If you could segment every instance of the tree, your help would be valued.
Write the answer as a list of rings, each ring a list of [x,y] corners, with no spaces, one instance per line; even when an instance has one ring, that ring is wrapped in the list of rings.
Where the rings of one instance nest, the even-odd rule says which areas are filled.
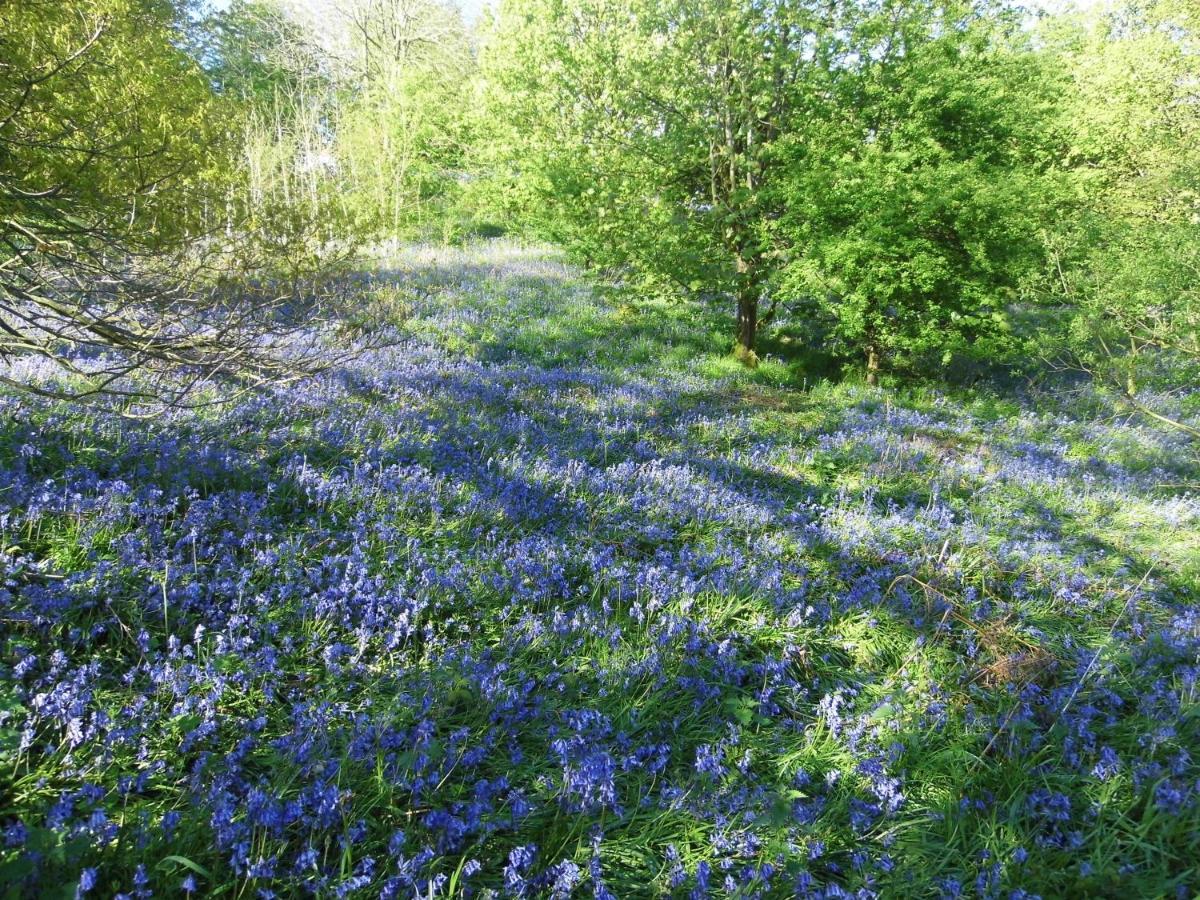
[[[1088,372],[1129,406],[1155,419],[1164,419],[1138,397],[1144,379],[1166,388],[1195,383],[1200,370],[1200,9],[1185,0],[1152,0],[1129,5],[1110,14],[1058,23],[1046,39],[1061,55],[1073,81],[1070,102],[1063,107],[1063,130],[1069,137],[1069,158],[1077,186],[1076,214],[1063,220],[1053,233],[1054,254],[1044,289],[1052,302],[1068,308],[1073,318],[1064,346],[1069,365]],[[1170,423],[1195,434],[1197,430],[1173,419]]]
[[[301,271],[329,261],[334,248],[355,249],[367,230],[348,199],[355,186],[340,156],[341,110],[351,97],[336,59],[332,58],[317,35],[273,0],[236,0],[226,8],[206,15],[193,29],[195,53],[218,94],[226,99],[243,182],[237,202],[245,208],[240,224],[244,236],[259,244],[260,255],[271,258],[281,271]]]
[[[32,355],[52,361],[71,377],[65,383],[40,389],[55,396],[79,397],[108,392],[136,399],[163,398],[180,403],[192,385],[211,379],[232,378],[251,385],[295,371],[301,360],[284,361],[271,350],[270,337],[288,330],[279,314],[283,299],[260,295],[252,302],[214,287],[218,257],[230,248],[214,232],[214,222],[230,225],[230,197],[236,175],[226,108],[192,58],[184,52],[178,10],[165,0],[84,0],[66,5],[55,0],[25,0],[4,6],[0,44],[0,353],[9,358]],[[136,371],[146,376],[137,382],[125,377]],[[30,387],[4,375],[4,382]]]
[[[1043,262],[1040,233],[1059,190],[1046,128],[1058,93],[1052,69],[1027,46],[1010,15],[985,6],[928,0],[917,3],[854,3],[841,6],[844,17],[828,45],[827,94],[819,116],[778,143],[787,174],[781,181],[779,236],[789,251],[779,279],[783,293],[805,300],[808,314],[825,319],[838,348],[865,361],[867,382],[874,384],[883,366],[941,357],[973,346],[998,352],[1008,331],[1008,309],[1018,285]]]
[[[216,91],[250,105],[267,104],[280,97],[294,97],[315,86],[327,87],[333,80],[324,61],[324,53],[302,25],[290,19],[279,5],[271,0],[234,0],[228,6],[216,11],[208,11],[189,22],[188,30],[192,54],[206,71]]]
[[[348,62],[361,81],[379,81],[399,68],[443,68],[452,63],[463,64],[467,48],[466,34],[459,6],[446,0],[339,0],[335,8],[347,24]]]
[[[468,141],[474,56],[458,7],[438,0],[342,0],[337,8],[349,26],[344,37],[354,88],[339,116],[341,158],[349,176],[351,201],[381,233],[394,236],[435,224],[445,215],[458,186]]]
[[[1022,39],[1016,19],[996,7],[945,0],[904,3],[876,0],[847,3],[677,0],[512,0],[501,6],[496,32],[485,47],[484,67],[501,119],[511,123],[509,157],[516,161],[507,194],[546,208],[535,216],[546,234],[567,243],[588,259],[632,268],[681,289],[729,295],[737,311],[736,346],[746,360],[754,351],[763,296],[772,295],[769,320],[781,298],[808,300],[808,312],[830,320],[839,347],[865,357],[870,381],[883,364],[934,352],[944,355],[973,341],[1004,334],[1007,298],[1041,258],[1038,234],[1054,194],[1051,149],[1042,133],[1055,99],[1055,83],[1042,61]]]
[[[484,46],[484,66],[498,120],[508,123],[509,193],[545,207],[533,214],[544,232],[566,243],[589,261],[621,265],[677,290],[719,293],[731,298],[737,314],[736,345],[743,357],[752,359],[758,328],[760,299],[770,271],[772,221],[778,195],[767,189],[781,171],[774,144],[801,124],[812,99],[808,81],[828,29],[828,3],[739,0],[717,4],[700,0],[511,0],[501,4],[493,33]]]
[[[458,7],[442,0],[334,0],[320,6],[285,0],[241,0],[210,16],[200,29],[200,57],[222,91],[237,90],[247,101],[245,147],[257,206],[303,213],[310,221],[327,223],[325,239],[408,236],[441,224],[457,193],[468,132],[474,56]],[[282,254],[295,243],[289,240],[275,249]]]

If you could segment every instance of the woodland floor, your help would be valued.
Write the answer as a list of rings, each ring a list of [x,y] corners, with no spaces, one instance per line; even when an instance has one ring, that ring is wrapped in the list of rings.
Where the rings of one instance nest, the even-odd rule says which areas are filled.
[[[499,243],[462,250],[411,250],[359,282],[357,290],[410,297],[398,343],[314,379],[230,406],[142,421],[5,394],[0,406],[0,889],[33,896],[261,896],[746,897],[837,896],[1194,896],[1200,889],[1200,456],[1181,437],[1110,415],[1086,390],[1007,394],[796,383],[781,359],[749,372],[729,358],[724,321],[594,288],[549,252]]]

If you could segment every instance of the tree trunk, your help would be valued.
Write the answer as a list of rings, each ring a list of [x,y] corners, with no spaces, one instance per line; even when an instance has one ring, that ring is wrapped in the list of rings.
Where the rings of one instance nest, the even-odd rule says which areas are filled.
[[[880,355],[877,347],[873,344],[869,344],[867,348],[866,375],[866,383],[870,386],[876,386],[878,383],[878,377],[880,366]]]
[[[758,322],[758,298],[752,287],[748,287],[738,292],[737,301],[737,342],[742,351],[747,353],[754,352]]]
[[[737,305],[737,342],[740,355],[748,355],[754,352],[758,325],[758,284],[755,276],[756,268],[751,260],[746,259],[739,251],[736,259],[737,279],[736,297]]]

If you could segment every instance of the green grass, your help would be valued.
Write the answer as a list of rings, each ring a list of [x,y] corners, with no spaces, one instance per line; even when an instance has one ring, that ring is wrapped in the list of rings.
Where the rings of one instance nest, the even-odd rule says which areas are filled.
[[[1196,596],[1200,596],[1200,458],[1176,436],[1098,414],[1095,396],[1028,396],[917,383],[886,389],[816,380],[770,355],[753,371],[731,358],[722,314],[593,287],[543,250],[498,246],[413,250],[370,290],[405,297],[402,344],[322,379],[233,407],[132,425],[101,413],[8,398],[0,535],[7,606],[0,632],[0,829],[22,822],[29,836],[0,850],[0,881],[12,895],[72,894],[84,868],[97,869],[97,896],[131,891],[139,863],[157,895],[177,895],[189,873],[204,896],[379,894],[416,857],[400,896],[517,895],[506,870],[516,848],[537,845],[527,896],[551,895],[554,865],[579,865],[575,896],[687,896],[710,866],[710,896],[795,897],[806,888],[894,896],[1191,896],[1200,882]],[[594,752],[613,762],[610,797],[588,805],[567,784]],[[305,812],[278,829],[257,820],[257,794]],[[476,819],[454,841],[433,813]],[[867,813],[893,780],[896,807]],[[1095,774],[1104,747],[1120,758],[1110,773]],[[76,799],[66,818],[53,811],[65,795]]]

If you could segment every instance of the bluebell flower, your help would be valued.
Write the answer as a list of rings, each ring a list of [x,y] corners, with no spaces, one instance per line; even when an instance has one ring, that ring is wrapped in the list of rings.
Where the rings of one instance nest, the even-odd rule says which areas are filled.
[[[96,869],[92,867],[82,869],[79,877],[78,888],[78,894],[84,894],[93,890],[98,883],[98,873]]]

